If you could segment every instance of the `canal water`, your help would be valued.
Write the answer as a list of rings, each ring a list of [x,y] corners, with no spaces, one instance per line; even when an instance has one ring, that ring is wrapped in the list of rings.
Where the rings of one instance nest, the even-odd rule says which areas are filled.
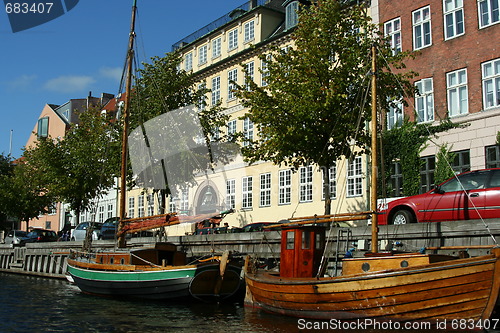
[[[0,273],[0,332],[132,332],[219,332],[223,333],[238,332],[297,332],[297,319],[250,311],[239,304],[222,305],[190,302],[191,303],[173,303],[154,301],[131,301],[105,298],[82,294],[78,288],[64,280],[52,279],[13,274]]]
[[[0,273],[0,333],[23,332],[104,332],[120,333],[125,332],[176,332],[226,333],[239,332],[344,332],[348,331],[365,332],[444,332],[450,330],[419,329],[394,330],[384,327],[376,329],[362,326],[357,329],[333,329],[332,326],[318,328],[318,322],[269,314],[251,310],[239,304],[226,304],[222,305],[191,302],[187,303],[159,301],[136,301],[107,298],[83,294],[77,287],[63,280],[4,273]],[[455,332],[466,332],[471,330],[451,330]],[[499,332],[497,329],[488,332]]]

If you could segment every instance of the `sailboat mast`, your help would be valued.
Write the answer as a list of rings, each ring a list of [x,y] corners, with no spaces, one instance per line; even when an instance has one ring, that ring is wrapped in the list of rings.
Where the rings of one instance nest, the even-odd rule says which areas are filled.
[[[378,171],[377,162],[377,96],[376,72],[377,70],[376,55],[376,47],[374,44],[371,51],[372,65],[371,92],[372,96],[371,104],[372,108],[371,131],[371,197],[372,223],[371,253],[378,253],[378,227],[377,204],[377,175]]]
[[[120,199],[120,210],[119,215],[120,221],[118,230],[121,231],[126,214],[126,183],[128,150],[127,147],[128,143],[129,121],[129,112],[131,96],[130,91],[131,91],[132,69],[132,62],[134,55],[135,24],[136,12],[136,0],[133,1],[130,32],[129,37],[129,42],[127,54],[127,75],[126,79],[125,102],[123,113],[123,123],[122,146],[121,166]],[[118,247],[122,248],[126,246],[125,236],[119,232]]]

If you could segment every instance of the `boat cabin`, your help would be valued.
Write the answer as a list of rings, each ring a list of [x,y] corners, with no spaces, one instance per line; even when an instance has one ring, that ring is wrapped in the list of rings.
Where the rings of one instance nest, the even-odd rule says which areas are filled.
[[[317,226],[296,226],[292,227],[284,227],[282,230],[280,266],[280,277],[315,277],[319,270],[324,248],[325,232],[325,227]]]
[[[186,264],[186,253],[178,251],[175,244],[167,243],[156,243],[154,248],[148,248],[122,252],[101,252],[96,254],[96,262],[101,264],[114,265],[149,265],[151,264],[161,266],[177,266]]]

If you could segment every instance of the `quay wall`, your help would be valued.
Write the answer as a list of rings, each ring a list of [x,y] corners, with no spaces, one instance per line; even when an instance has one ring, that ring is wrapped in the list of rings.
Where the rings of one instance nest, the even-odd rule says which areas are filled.
[[[414,252],[426,248],[427,253],[442,253],[460,256],[465,252],[472,257],[488,253],[490,245],[496,245],[496,241],[500,242],[500,219],[490,219],[483,221],[456,221],[384,226],[379,227],[380,252],[389,249]],[[187,252],[188,257],[197,258],[222,253],[225,249],[242,258],[249,254],[265,261],[278,261],[280,253],[280,231],[266,231],[264,232],[237,233],[206,235],[168,236],[164,239],[150,238],[134,238],[127,241],[129,248],[138,248],[150,245],[157,241],[166,241],[174,243]],[[22,247],[0,244],[0,271],[57,278],[65,278],[66,260],[72,250],[80,250],[83,242],[67,241],[66,242],[32,243]],[[355,248],[354,256],[362,256],[370,249],[371,233],[371,225],[353,227],[337,226],[327,231],[326,255],[329,259],[328,270],[336,271],[340,264],[340,260],[348,249]],[[115,246],[114,241],[93,241],[94,249],[109,249]]]

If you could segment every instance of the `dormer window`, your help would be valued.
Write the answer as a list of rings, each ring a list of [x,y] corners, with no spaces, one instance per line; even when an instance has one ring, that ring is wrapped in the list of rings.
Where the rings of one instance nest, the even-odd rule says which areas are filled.
[[[44,138],[48,137],[48,132],[49,118],[47,117],[45,117],[38,120],[37,133],[38,138]]]
[[[285,23],[285,29],[288,30],[294,27],[298,24],[298,17],[299,1],[295,1],[291,0],[292,1],[287,1],[283,4],[285,7],[286,20]]]

